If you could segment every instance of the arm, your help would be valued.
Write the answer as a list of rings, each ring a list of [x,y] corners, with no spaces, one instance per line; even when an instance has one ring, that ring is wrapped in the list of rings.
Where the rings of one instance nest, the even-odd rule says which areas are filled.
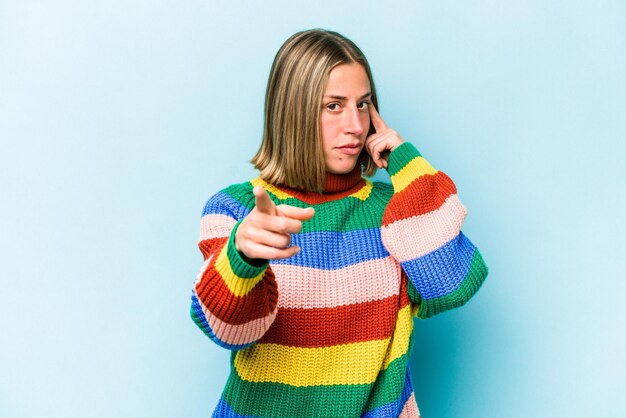
[[[419,305],[416,316],[426,318],[446,310],[458,307],[466,303],[478,290],[486,277],[488,271],[480,252],[461,231],[461,226],[467,212],[457,197],[455,185],[445,173],[436,170],[426,161],[412,144],[405,142],[393,150],[389,156],[387,169],[391,177],[394,193],[388,204],[383,217],[381,236],[385,246],[393,257],[400,263],[408,278],[408,292],[414,304]]]
[[[234,207],[239,204],[226,193],[220,192],[211,198],[205,206],[202,215],[199,247],[203,255],[204,261],[193,287],[190,313],[192,318],[202,331],[220,346],[233,350],[239,350],[251,345],[263,336],[276,317],[278,293],[276,281],[267,261],[254,265],[244,260],[235,247],[234,237],[243,217],[240,210],[237,214]]]

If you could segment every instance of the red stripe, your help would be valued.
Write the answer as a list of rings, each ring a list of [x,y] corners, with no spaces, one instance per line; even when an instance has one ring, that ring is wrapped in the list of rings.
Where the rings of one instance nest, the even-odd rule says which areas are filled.
[[[283,185],[275,185],[275,187],[284,192],[308,204],[313,205],[320,204],[341,199],[357,192],[366,186],[365,180],[361,179],[357,184],[344,191],[338,192],[320,194],[318,193],[304,191],[287,187]]]
[[[273,272],[269,266],[266,270],[263,279],[244,297],[236,297],[226,285],[214,266],[221,247],[213,247],[214,256],[195,288],[197,296],[205,307],[215,316],[227,323],[234,325],[242,324],[255,319],[266,317],[276,308],[278,297],[278,289]]]
[[[329,308],[302,309],[296,308],[280,308],[275,321],[260,341],[264,343],[271,343],[299,347],[323,347],[358,342],[389,338],[392,334],[395,328],[398,311],[410,303],[406,287],[406,279],[403,279],[400,296],[396,295],[384,299],[362,303]]]
[[[198,246],[203,255],[205,261],[211,254],[215,253],[216,256],[223,247],[228,243],[229,237],[217,237],[219,238],[214,238],[203,240],[198,243]]]
[[[428,213],[439,208],[451,194],[456,194],[456,187],[450,177],[443,172],[440,171],[433,175],[425,175],[416,179],[400,192],[393,195],[388,204],[383,217],[383,226],[386,226],[396,221]]]

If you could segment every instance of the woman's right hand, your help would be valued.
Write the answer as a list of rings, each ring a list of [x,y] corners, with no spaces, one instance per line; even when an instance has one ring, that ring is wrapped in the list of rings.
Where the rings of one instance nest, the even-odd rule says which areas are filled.
[[[300,232],[302,227],[302,221],[311,219],[315,212],[314,208],[300,208],[288,205],[282,205],[276,206],[267,193],[260,185],[253,188],[255,199],[255,206],[249,214],[242,221],[235,234],[235,247],[248,261],[261,260],[272,260],[292,257],[299,252],[300,248],[296,245],[291,246],[291,234]]]

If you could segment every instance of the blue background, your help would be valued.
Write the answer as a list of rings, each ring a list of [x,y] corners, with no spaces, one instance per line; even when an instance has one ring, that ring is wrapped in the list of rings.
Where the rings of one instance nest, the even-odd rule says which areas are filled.
[[[265,85],[273,55],[285,39],[296,31],[317,26],[337,30],[354,40],[369,57],[378,89],[381,113],[388,124],[417,146],[435,167],[447,172],[455,181],[469,213],[463,230],[483,252],[491,271],[485,286],[466,307],[417,324],[412,364],[417,398],[424,417],[619,417],[626,411],[625,320],[626,266],[624,168],[626,129],[626,5],[620,1],[435,1],[251,2],[114,0],[110,1],[60,0],[55,2],[6,0],[0,3],[0,258],[0,417],[207,417],[215,405],[228,373],[228,355],[196,329],[188,314],[190,290],[202,260],[196,245],[202,203],[217,190],[256,175],[248,161],[260,143]]]

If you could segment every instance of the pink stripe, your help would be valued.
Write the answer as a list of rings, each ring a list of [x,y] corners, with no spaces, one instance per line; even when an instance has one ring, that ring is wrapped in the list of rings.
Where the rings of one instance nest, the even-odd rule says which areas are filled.
[[[420,413],[416,402],[414,393],[413,392],[405,404],[403,409],[398,418],[420,418]]]
[[[231,217],[221,214],[207,214],[201,218],[200,235],[200,241],[213,238],[218,238],[229,237],[232,230],[237,221]]]
[[[273,322],[277,314],[277,309],[265,317],[256,319],[240,325],[232,325],[222,321],[211,313],[202,303],[198,297],[198,301],[213,332],[220,340],[228,344],[235,345],[241,345],[253,342],[261,338],[269,328]]]
[[[199,298],[197,298],[206,319],[214,334],[222,341],[228,344],[237,345],[247,344],[261,338],[273,322],[277,314],[277,309],[265,317],[256,319],[243,324],[236,325],[228,324],[212,314]],[[211,260],[211,255],[203,264],[197,277],[195,284],[199,283]]]
[[[440,247],[458,235],[467,211],[455,193],[447,198],[440,208],[429,213],[397,221],[387,226],[381,227],[381,238],[386,248],[400,262],[414,259],[427,254]],[[409,241],[402,237],[412,237]]]
[[[275,319],[277,314],[277,309],[265,317],[261,318],[239,325],[232,325],[224,322],[207,311],[203,306],[204,311],[210,326],[216,336],[222,341],[228,344],[237,345],[247,344],[255,341],[261,338],[269,328]]]
[[[280,264],[271,264],[278,286],[278,308],[327,308],[383,299],[393,295],[398,295],[400,290],[400,276],[401,270],[399,264],[390,257],[368,261],[335,270],[326,270],[314,268]]]

